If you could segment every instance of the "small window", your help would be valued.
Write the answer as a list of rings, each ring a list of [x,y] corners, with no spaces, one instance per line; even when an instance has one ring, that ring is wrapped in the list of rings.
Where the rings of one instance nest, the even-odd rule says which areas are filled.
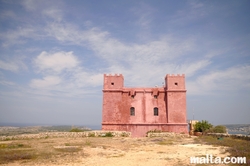
[[[112,85],[114,85],[113,81],[111,84]]]
[[[135,109],[136,108],[132,107],[130,109],[130,114],[131,116],[135,116]]]
[[[178,84],[179,83],[175,82],[175,85],[178,86]]]
[[[157,95],[154,95],[154,98],[157,99]]]
[[[130,95],[132,96],[130,97],[134,99],[134,95]]]
[[[154,109],[154,116],[158,116],[158,108],[156,106]]]

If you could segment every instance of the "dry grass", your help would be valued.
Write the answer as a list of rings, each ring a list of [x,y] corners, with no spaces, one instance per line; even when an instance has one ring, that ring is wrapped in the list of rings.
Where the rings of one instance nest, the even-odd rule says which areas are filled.
[[[20,143],[11,143],[13,142],[9,143],[0,144],[0,164],[2,164],[12,162],[18,160],[28,160],[36,158],[36,156],[33,149],[31,149],[31,146],[26,144]]]
[[[202,148],[202,146],[194,146],[195,150],[187,146],[181,146],[184,144],[192,144],[194,140],[191,138],[162,138],[158,137],[150,138],[132,138],[100,137],[92,137],[88,138],[54,138],[40,139],[18,140],[4,141],[0,142],[0,164],[11,165],[15,162],[22,165],[96,165],[100,164],[108,166],[112,163],[114,165],[134,165],[139,160],[144,166],[157,165],[185,165],[189,164],[189,157],[198,155],[204,151],[204,155],[208,149]],[[206,143],[205,138],[199,138],[194,142]],[[212,148],[210,145],[206,148]]]
[[[248,140],[235,139],[227,137],[221,138],[223,139],[218,139],[217,137],[209,136],[200,136],[202,137],[198,137],[194,140],[200,143],[203,143],[216,146],[221,146],[230,147],[225,151],[228,152],[234,157],[246,157],[247,161],[247,165],[250,165],[250,141]]]

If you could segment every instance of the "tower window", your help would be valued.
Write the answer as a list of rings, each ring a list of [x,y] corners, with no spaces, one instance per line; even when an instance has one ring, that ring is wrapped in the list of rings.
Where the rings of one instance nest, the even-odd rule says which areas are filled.
[[[111,85],[114,85],[114,82],[112,82]]]
[[[154,95],[154,98],[157,99],[157,95]]]
[[[175,82],[175,85],[178,86],[178,84],[179,83]]]
[[[130,109],[130,114],[131,116],[135,116],[135,109],[136,108],[132,107]]]
[[[156,107],[154,107],[154,116],[158,116],[158,108]]]

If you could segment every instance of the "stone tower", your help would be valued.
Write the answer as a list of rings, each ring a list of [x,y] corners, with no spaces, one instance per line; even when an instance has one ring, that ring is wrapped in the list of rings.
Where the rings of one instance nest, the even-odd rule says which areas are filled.
[[[165,87],[140,87],[132,88],[124,87],[124,78],[122,74],[108,75],[104,74],[103,97],[102,124],[102,130],[112,130],[129,131],[133,134],[131,135],[136,137],[145,136],[147,131],[152,130],[157,130],[173,132],[182,132],[186,133],[188,132],[186,120],[186,100],[185,77],[184,75],[166,75],[165,80]]]
[[[186,123],[186,97],[185,80],[185,76],[183,75],[171,75],[167,74],[165,78],[166,92],[166,97],[167,101],[166,101],[168,117],[168,123]]]

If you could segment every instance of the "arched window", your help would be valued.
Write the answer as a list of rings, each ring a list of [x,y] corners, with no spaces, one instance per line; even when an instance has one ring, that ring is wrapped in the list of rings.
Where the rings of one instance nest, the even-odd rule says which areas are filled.
[[[135,116],[135,109],[136,108],[132,107],[130,109],[130,114],[131,116]]]
[[[154,107],[154,116],[158,116],[158,108],[156,107]]]

